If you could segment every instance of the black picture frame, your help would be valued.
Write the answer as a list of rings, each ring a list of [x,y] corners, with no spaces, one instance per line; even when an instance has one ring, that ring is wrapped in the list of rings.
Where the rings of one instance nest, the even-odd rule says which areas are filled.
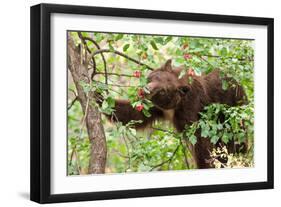
[[[269,18],[221,15],[188,13],[161,11],[143,10],[81,6],[46,4],[40,4],[31,7],[31,58],[31,136],[31,147],[30,158],[31,162],[30,187],[30,199],[35,202],[44,203],[80,201],[110,199],[157,196],[203,193],[230,191],[236,191],[262,189],[272,189],[274,185],[274,149],[273,145],[274,119],[274,97],[274,82],[273,60],[274,54],[273,46],[274,42],[274,20]],[[267,124],[268,129],[267,136],[267,181],[263,182],[255,182],[232,184],[209,185],[199,186],[158,188],[114,191],[77,193],[71,194],[50,194],[50,173],[51,167],[50,158],[51,142],[50,144],[51,116],[51,100],[52,96],[51,92],[50,49],[50,34],[51,30],[50,15],[54,13],[93,15],[120,17],[148,18],[155,19],[176,20],[202,22],[213,22],[239,24],[258,25],[262,25],[267,26],[267,59],[268,57],[267,70],[268,75],[267,84],[267,111],[268,115]]]

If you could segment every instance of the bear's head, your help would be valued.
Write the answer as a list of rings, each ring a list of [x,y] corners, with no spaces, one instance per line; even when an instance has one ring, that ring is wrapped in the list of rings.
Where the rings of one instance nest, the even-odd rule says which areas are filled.
[[[146,97],[152,101],[155,106],[159,108],[164,110],[171,109],[175,109],[180,102],[183,96],[189,91],[189,87],[186,81],[179,79],[179,70],[173,70],[171,64],[171,60],[168,60],[163,66],[151,72],[148,77],[148,81],[147,88],[150,93]]]

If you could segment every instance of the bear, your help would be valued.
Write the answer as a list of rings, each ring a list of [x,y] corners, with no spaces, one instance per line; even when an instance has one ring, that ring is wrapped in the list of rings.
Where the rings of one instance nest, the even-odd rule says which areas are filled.
[[[233,87],[229,87],[225,91],[222,87],[222,79],[219,70],[216,69],[209,73],[198,76],[194,74],[186,73],[183,77],[179,78],[180,73],[184,69],[182,66],[173,68],[171,58],[166,63],[159,68],[152,71],[147,77],[148,81],[146,88],[149,90],[149,93],[145,93],[145,97],[152,102],[154,106],[150,110],[151,116],[147,117],[141,112],[132,107],[129,100],[115,100],[114,115],[108,116],[112,121],[117,121],[125,124],[133,120],[141,120],[141,123],[136,123],[135,127],[139,129],[144,128],[156,120],[167,120],[171,122],[179,133],[185,129],[186,125],[190,125],[200,119],[200,112],[202,112],[205,106],[214,103],[226,104],[232,106],[247,104],[247,98],[244,89],[231,78],[223,78],[227,81],[232,83]],[[216,144],[211,144],[210,139],[202,138],[198,130],[196,133],[197,138],[197,142],[194,146],[190,144],[192,154],[195,160],[195,165],[200,169],[211,168],[215,167],[210,162],[210,153],[214,147],[225,145],[220,139]],[[227,145],[228,152],[232,152],[236,149],[234,141],[230,141]],[[191,75],[193,81],[189,81]]]

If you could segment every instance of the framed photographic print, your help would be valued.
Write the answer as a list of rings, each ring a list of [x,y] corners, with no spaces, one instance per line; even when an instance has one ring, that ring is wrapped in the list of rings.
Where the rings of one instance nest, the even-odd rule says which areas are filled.
[[[41,4],[31,7],[31,200],[42,203],[77,201],[186,194],[273,188],[273,19],[269,18],[234,16],[95,7],[46,4]]]

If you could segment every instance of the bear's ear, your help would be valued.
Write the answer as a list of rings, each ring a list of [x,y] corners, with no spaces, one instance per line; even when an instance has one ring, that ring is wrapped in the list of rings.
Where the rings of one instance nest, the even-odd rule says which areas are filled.
[[[172,70],[172,64],[171,66],[172,60],[170,59],[168,59],[164,65],[163,69],[168,71],[171,70]]]
[[[178,92],[179,91],[181,95],[186,95],[190,90],[189,86],[181,86],[178,88]]]

